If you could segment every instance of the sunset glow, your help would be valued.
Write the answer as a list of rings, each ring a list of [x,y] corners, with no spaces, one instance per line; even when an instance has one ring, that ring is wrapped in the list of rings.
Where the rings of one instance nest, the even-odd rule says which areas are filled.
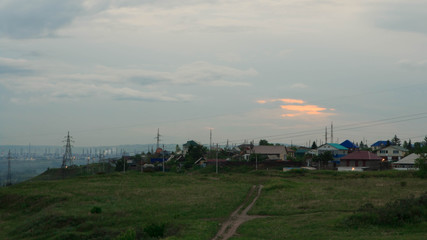
[[[325,108],[319,107],[315,105],[282,105],[281,108],[286,110],[300,112],[305,113],[311,115],[317,115],[323,113],[321,112],[327,109]]]

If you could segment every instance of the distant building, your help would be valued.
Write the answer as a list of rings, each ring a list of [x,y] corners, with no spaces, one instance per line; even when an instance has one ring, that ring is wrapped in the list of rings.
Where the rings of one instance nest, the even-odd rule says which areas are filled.
[[[338,166],[338,171],[356,171],[375,170],[379,170],[381,166],[382,158],[378,156],[374,153],[367,151],[356,151],[354,152],[349,154],[341,158],[341,162],[339,168]]]
[[[252,154],[263,155],[267,156],[268,160],[285,161],[287,160],[287,150],[285,146],[272,146],[260,145],[258,146],[254,146],[253,149],[248,149],[246,150],[246,154]]]
[[[348,154],[348,148],[345,147],[339,144],[333,143],[327,143],[322,145],[317,148],[317,155],[330,151],[332,153],[334,160],[335,161],[339,163],[339,162],[341,158],[342,157]]]
[[[386,147],[388,143],[387,141],[379,141],[375,142],[375,143],[371,145],[371,149],[373,150],[377,150],[381,148]]]
[[[359,147],[349,140],[346,140],[339,145],[341,145],[347,148],[349,153],[353,152],[359,149]]]
[[[396,162],[392,163],[392,168],[398,170],[417,170],[419,169],[415,167],[415,160],[421,156],[418,154],[413,153],[409,155]]]
[[[398,161],[404,157],[407,154],[408,150],[400,146],[396,146],[392,145],[390,146],[384,147],[376,151],[376,154],[386,160],[390,162],[394,161]]]

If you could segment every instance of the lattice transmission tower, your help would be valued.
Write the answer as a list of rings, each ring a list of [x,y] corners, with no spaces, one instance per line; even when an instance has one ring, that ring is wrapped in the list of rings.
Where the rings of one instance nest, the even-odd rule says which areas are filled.
[[[66,135],[66,140],[64,140],[66,143],[65,148],[65,152],[63,156],[62,168],[67,168],[67,167],[72,165],[72,160],[73,160],[71,148],[72,137],[70,137],[69,131],[67,137]]]
[[[11,153],[9,149],[8,156],[8,170],[7,175],[6,186],[12,185],[11,176]]]

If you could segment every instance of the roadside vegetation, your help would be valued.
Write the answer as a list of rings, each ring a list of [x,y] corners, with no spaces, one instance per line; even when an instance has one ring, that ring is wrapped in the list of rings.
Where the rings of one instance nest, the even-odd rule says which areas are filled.
[[[83,170],[73,170],[75,174],[64,177],[54,169],[32,180],[0,189],[0,239],[210,239],[215,236],[221,224],[244,200],[252,186],[262,184],[264,187],[259,198],[249,214],[268,216],[243,223],[237,231],[237,235],[230,239],[424,239],[427,234],[427,221],[424,215],[413,215],[421,209],[426,213],[426,209],[416,203],[425,201],[427,188],[427,179],[418,177],[415,173],[391,171],[354,173],[350,172],[293,170],[288,172],[260,170],[256,171],[246,168],[232,169],[224,169],[217,175],[214,168],[208,168],[179,172],[160,172],[142,173],[134,171],[86,175]],[[369,220],[388,213],[388,210],[408,205],[408,211],[402,211],[414,219],[395,224],[378,224]]]

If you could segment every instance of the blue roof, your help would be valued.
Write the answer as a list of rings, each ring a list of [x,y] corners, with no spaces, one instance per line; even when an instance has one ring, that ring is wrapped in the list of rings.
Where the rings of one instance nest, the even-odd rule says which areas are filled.
[[[337,149],[342,150],[349,150],[347,148],[339,144],[335,143],[329,143],[327,144]]]
[[[341,145],[347,148],[353,148],[351,149],[360,148],[357,146],[352,142],[348,140],[346,140],[339,145]]]
[[[371,147],[373,147],[386,146],[387,145],[387,141],[377,141],[377,142],[371,145]]]

